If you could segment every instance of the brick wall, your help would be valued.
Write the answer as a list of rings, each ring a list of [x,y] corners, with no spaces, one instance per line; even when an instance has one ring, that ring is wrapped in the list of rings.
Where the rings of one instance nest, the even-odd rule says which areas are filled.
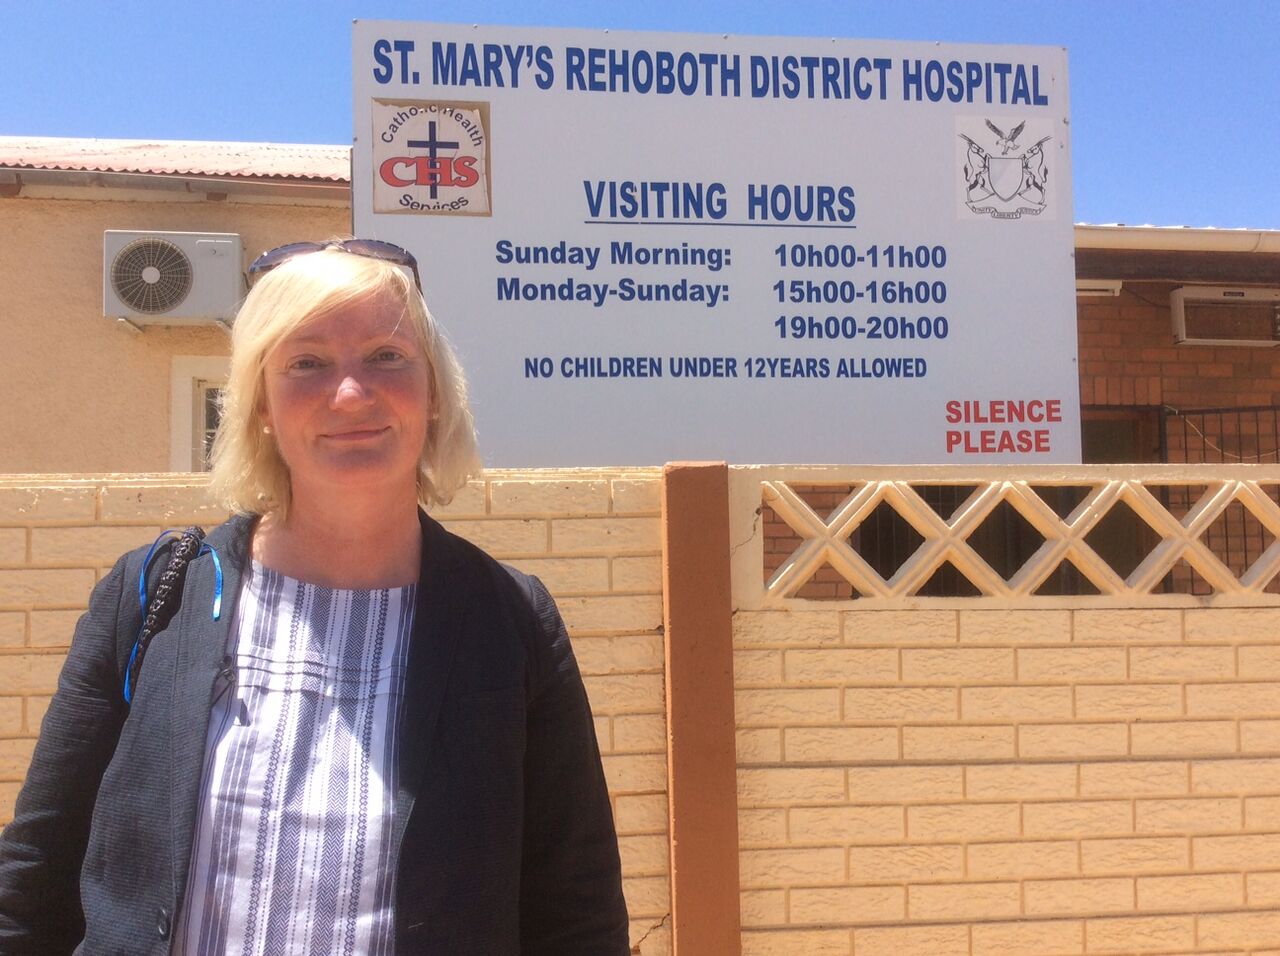
[[[766,582],[795,551],[802,541],[800,537],[769,505],[763,505],[761,518],[765,539],[763,574]],[[816,600],[849,598],[853,592],[849,584],[834,568],[822,567],[797,592],[796,597]],[[792,487],[816,514],[825,519],[852,492],[852,486],[838,487],[797,484]]]
[[[1080,298],[1077,311],[1078,317],[1081,400],[1084,405],[1156,405],[1164,403],[1181,408],[1247,406],[1280,404],[1280,349],[1261,347],[1175,346],[1168,298],[1174,283],[1127,283],[1118,298]]]
[[[738,611],[734,620],[743,954],[821,956],[1280,952],[1280,608],[1087,609],[1076,606],[1026,611],[975,609],[887,611]]]
[[[646,956],[671,951],[664,920],[670,908],[659,510],[660,476],[657,470],[548,473],[495,472],[461,492],[450,506],[435,513],[447,526],[519,568],[540,576],[555,596],[568,626],[590,696],[618,829],[633,938]],[[0,822],[8,820],[73,628],[92,587],[123,551],[151,541],[163,528],[194,522],[215,525],[225,516],[209,505],[203,485],[186,476],[144,479],[0,479]]]

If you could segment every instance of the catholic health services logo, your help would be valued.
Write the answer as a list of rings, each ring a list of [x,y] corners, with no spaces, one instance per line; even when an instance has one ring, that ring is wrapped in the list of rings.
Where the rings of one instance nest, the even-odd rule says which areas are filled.
[[[489,104],[473,102],[396,101],[372,100],[373,134],[373,212],[437,215],[491,215],[489,132]]]
[[[1002,119],[1000,125],[987,118],[967,118],[957,121],[959,163],[963,179],[961,201],[970,214],[1005,220],[1017,220],[1025,215],[1040,216],[1048,207],[1050,170],[1045,148],[1051,139],[1048,121]]]

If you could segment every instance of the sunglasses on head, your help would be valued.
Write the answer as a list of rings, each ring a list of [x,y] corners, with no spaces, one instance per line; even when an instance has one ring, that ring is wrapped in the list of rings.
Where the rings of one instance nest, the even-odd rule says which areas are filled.
[[[409,269],[412,273],[418,292],[423,292],[416,260],[412,254],[400,246],[380,240],[356,239],[290,243],[265,252],[258,256],[249,267],[248,280],[251,285],[261,276],[294,257],[331,249],[335,249],[355,255],[381,260]]]

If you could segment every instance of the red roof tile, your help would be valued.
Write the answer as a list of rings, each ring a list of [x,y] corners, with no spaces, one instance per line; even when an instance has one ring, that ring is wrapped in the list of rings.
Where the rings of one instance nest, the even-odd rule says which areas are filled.
[[[21,168],[245,178],[324,181],[346,184],[350,178],[350,146],[191,141],[166,141],[0,136],[0,168]]]

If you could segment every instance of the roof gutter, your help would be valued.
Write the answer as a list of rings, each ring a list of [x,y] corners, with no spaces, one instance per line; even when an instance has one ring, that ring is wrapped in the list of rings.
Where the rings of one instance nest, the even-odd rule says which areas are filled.
[[[202,194],[211,199],[222,199],[232,195],[301,198],[349,202],[351,189],[348,181],[254,177],[228,177],[78,170],[59,170],[0,166],[0,196],[17,196],[24,186],[87,187],[101,187],[121,189],[149,189]]]
[[[1211,252],[1257,254],[1280,253],[1280,231],[1237,229],[1210,229],[1175,227],[1086,225],[1077,224],[1074,228],[1074,244],[1077,249],[1096,249],[1175,252]]]

